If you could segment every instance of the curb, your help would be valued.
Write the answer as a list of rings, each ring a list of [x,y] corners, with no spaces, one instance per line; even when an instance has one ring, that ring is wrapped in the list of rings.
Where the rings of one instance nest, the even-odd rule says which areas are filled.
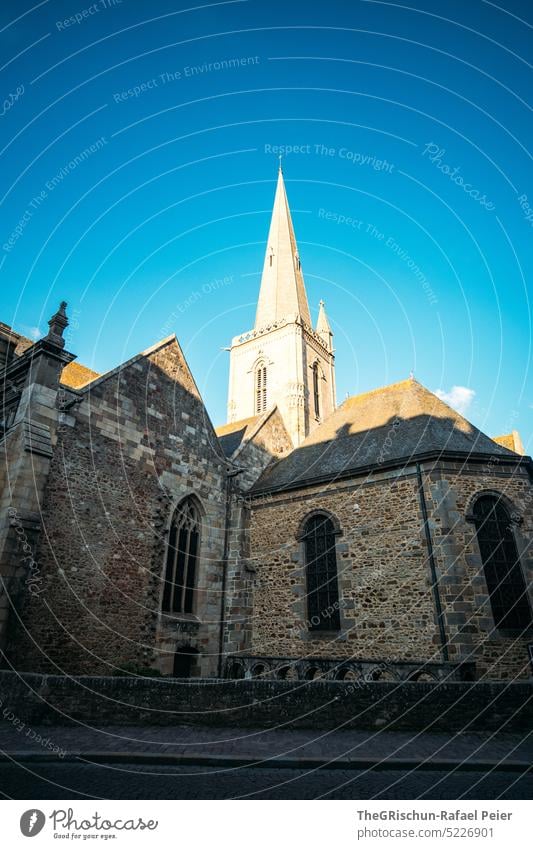
[[[264,769],[305,769],[309,770],[324,769],[363,770],[367,769],[380,770],[394,770],[451,771],[488,772],[492,770],[525,774],[533,771],[531,762],[515,760],[505,760],[499,761],[444,758],[424,761],[414,758],[386,758],[379,760],[375,758],[345,758],[328,761],[320,758],[306,757],[296,758],[272,757],[261,759],[256,756],[196,755],[177,755],[170,753],[144,752],[119,752],[91,751],[70,752],[63,756],[53,753],[15,752],[0,752],[0,764],[18,762],[22,763],[65,764],[79,763],[92,764],[103,764],[181,766],[194,766],[217,767],[223,769],[254,767]]]

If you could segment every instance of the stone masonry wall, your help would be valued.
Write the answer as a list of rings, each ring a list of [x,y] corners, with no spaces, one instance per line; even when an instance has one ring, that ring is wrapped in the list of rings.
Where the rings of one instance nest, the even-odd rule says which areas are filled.
[[[102,725],[167,725],[179,724],[227,726],[237,728],[278,727],[324,729],[347,728],[385,730],[413,730],[487,732],[504,728],[508,731],[530,730],[532,720],[532,686],[529,682],[506,685],[498,682],[452,683],[373,683],[318,681],[292,683],[280,681],[227,681],[127,678],[44,676],[0,672],[0,702],[4,715],[13,714],[28,725],[50,725],[76,721]]]
[[[315,487],[283,494],[262,496],[252,503],[250,563],[257,569],[253,596],[252,653],[257,655],[353,657],[374,659],[441,660],[440,650],[430,586],[427,556],[419,506],[416,477],[412,475],[382,474],[377,481],[335,482],[322,488]],[[325,510],[332,515],[341,532],[336,538],[341,624],[341,632],[313,632],[308,629],[303,543],[297,539],[304,520],[313,510]]]
[[[345,481],[278,494],[263,494],[252,501],[249,562],[254,568],[251,654],[288,657],[349,657],[388,660],[442,660],[442,652],[415,466],[408,467],[399,472],[375,473],[373,478]],[[533,639],[531,631],[518,637],[499,633],[495,628],[474,525],[466,520],[475,496],[483,492],[502,492],[508,499],[509,511],[521,520],[513,529],[526,579],[531,588],[533,575],[531,556],[533,490],[526,472],[510,467],[438,463],[422,467],[425,496],[450,662],[476,661],[479,677],[511,679],[531,675],[527,646]],[[341,632],[314,632],[308,629],[303,544],[297,540],[302,522],[314,510],[327,511],[340,529],[336,544],[341,620]]]
[[[285,456],[292,450],[293,446],[278,409],[276,407],[267,417],[255,434],[238,449],[232,459],[236,465],[244,469],[244,473],[238,478],[238,485],[241,491],[246,491],[256,482],[260,475],[272,460]]]
[[[512,519],[512,531],[516,541],[526,585],[533,586],[533,560],[531,554],[531,543],[533,539],[533,490],[525,470],[502,467],[490,462],[484,465],[441,464],[430,472],[426,485],[428,504],[432,518],[432,532],[436,557],[440,576],[440,590],[446,617],[446,628],[449,641],[450,660],[475,660],[479,677],[512,679],[516,677],[528,677],[531,673],[528,646],[533,640],[533,632],[511,636],[502,634],[495,626],[474,524],[467,520],[477,496],[483,493],[502,494]]]
[[[16,627],[24,594],[40,591],[40,574],[34,556],[40,531],[40,515],[47,481],[59,414],[56,404],[59,376],[65,364],[73,360],[73,355],[62,350],[61,346],[46,339],[32,347],[32,351],[12,362],[2,376],[3,387],[17,384],[20,392],[13,424],[0,441],[0,449],[3,461],[0,472],[0,649],[4,651]]]
[[[278,409],[274,408],[264,419],[253,435],[235,453],[232,458],[233,464],[244,471],[233,479],[231,504],[226,595],[226,611],[224,633],[224,656],[250,651],[252,644],[252,604],[255,570],[250,560],[250,497],[247,491],[254,484],[268,464],[292,450],[292,444]]]
[[[225,464],[209,420],[176,340],[171,340],[93,383],[80,396],[83,400],[64,415],[52,461],[43,510],[41,542],[37,557],[43,578],[42,593],[26,600],[22,623],[9,650],[16,668],[34,671],[52,669],[74,673],[110,673],[114,666],[127,662],[158,667],[162,672],[172,672],[174,650],[186,644],[200,651],[196,674],[216,674],[225,511]],[[203,514],[197,604],[194,614],[182,622],[160,613],[167,530],[175,505],[190,492],[195,494]]]

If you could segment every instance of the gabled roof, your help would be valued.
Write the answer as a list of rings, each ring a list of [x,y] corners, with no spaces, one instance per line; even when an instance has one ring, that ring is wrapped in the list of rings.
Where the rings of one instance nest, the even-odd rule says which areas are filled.
[[[257,415],[234,422],[231,422],[215,428],[215,432],[226,457],[230,458],[244,440],[252,433],[261,416]]]
[[[86,391],[92,390],[112,378],[119,374],[136,363],[146,358],[167,346],[173,344],[177,346],[182,363],[188,379],[198,398],[202,400],[196,383],[193,377],[180,345],[175,334],[172,333],[148,348],[108,371],[98,375],[88,383],[80,387],[81,390]]]
[[[311,327],[311,320],[303,276],[281,168],[280,167],[264,263],[254,329],[260,329],[282,319],[300,317]]]
[[[520,455],[524,455],[525,451],[519,432],[514,429],[510,434],[506,434],[498,436],[492,438],[494,442]]]
[[[515,454],[489,438],[417,381],[411,379],[349,398],[293,452],[268,468],[254,486],[254,491],[290,488],[317,479],[331,478],[364,468],[408,461],[418,455],[447,452],[489,455],[516,458]]]

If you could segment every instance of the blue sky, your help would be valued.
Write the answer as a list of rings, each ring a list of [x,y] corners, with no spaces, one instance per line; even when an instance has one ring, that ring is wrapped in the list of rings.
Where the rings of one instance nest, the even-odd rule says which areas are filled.
[[[103,372],[175,330],[216,425],[225,420],[228,356],[224,351],[233,336],[252,327],[278,164],[274,145],[298,148],[284,157],[284,171],[313,317],[323,297],[336,338],[338,399],[408,377],[411,369],[422,383],[451,397],[474,423],[492,435],[517,428],[532,453],[533,396],[530,372],[531,313],[528,296],[532,268],[533,202],[530,107],[533,11],[529,2],[388,2],[244,2],[197,4],[176,1],[4,2],[0,9],[3,91],[1,260],[2,320],[27,334],[42,332],[59,299],[66,299],[73,319],[67,344],[83,363]]]

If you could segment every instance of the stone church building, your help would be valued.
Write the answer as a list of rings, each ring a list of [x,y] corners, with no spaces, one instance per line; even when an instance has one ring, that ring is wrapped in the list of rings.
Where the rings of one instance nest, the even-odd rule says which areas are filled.
[[[531,676],[533,495],[531,458],[525,456],[517,433],[490,439],[413,378],[336,403],[333,336],[323,302],[313,328],[283,177],[279,172],[254,328],[234,337],[231,343],[227,425],[214,429],[177,338],[172,335],[101,376],[79,364],[65,346],[66,303],[50,318],[48,334],[34,343],[0,324],[0,371],[2,376],[0,570],[0,649],[3,666],[20,670],[80,674],[152,673],[173,676],[358,679],[511,679]]]

